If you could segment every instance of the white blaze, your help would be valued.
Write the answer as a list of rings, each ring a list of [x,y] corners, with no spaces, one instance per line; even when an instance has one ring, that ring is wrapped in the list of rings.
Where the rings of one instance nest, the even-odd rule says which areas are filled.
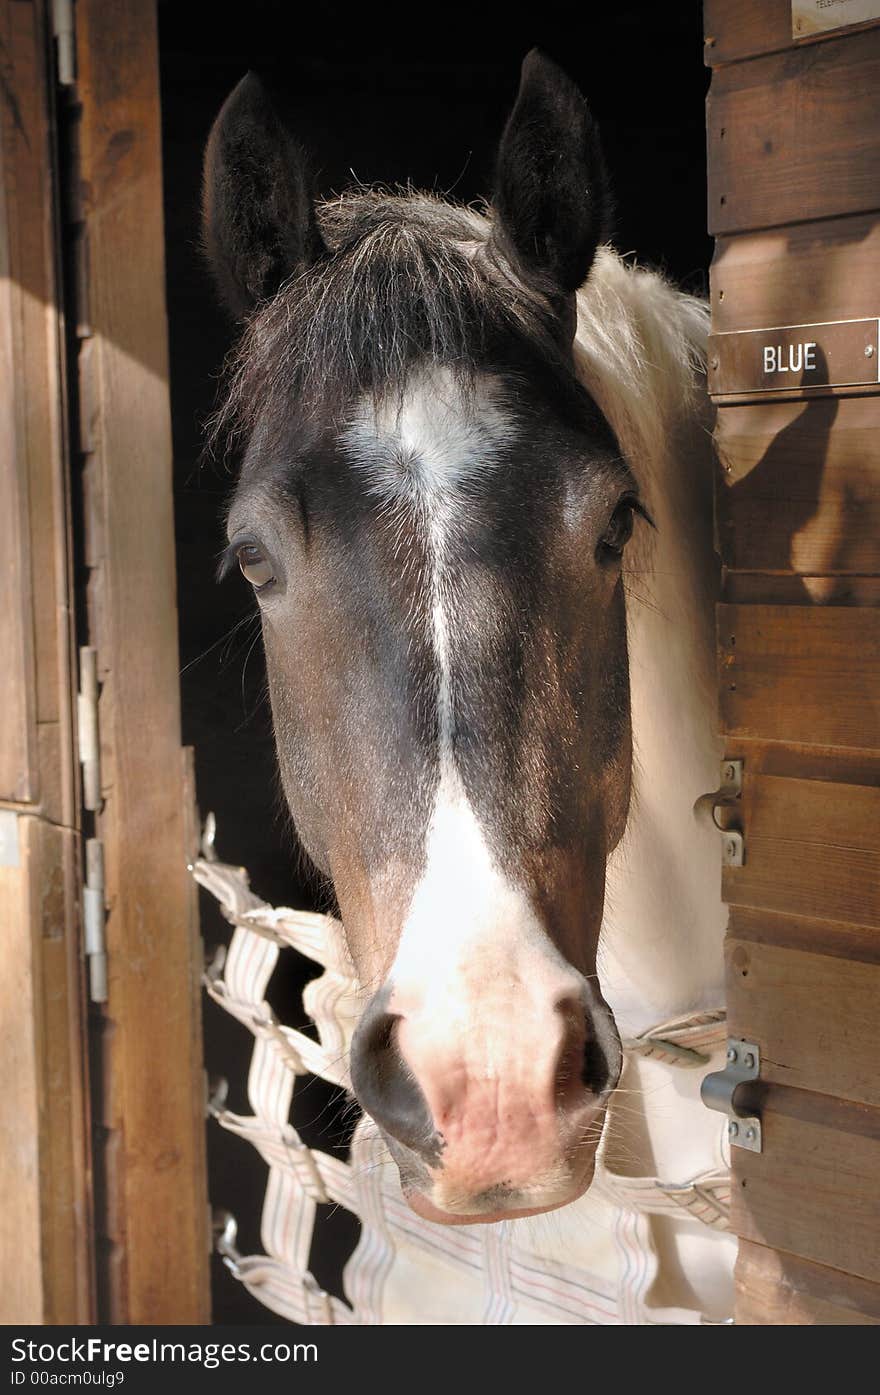
[[[503,408],[500,389],[487,375],[470,396],[461,393],[450,370],[440,369],[415,377],[401,400],[376,409],[369,402],[363,403],[342,441],[371,492],[392,518],[396,508],[411,508],[422,524],[429,558],[430,630],[437,666],[439,774],[426,840],[424,874],[414,893],[390,976],[395,983],[418,984],[435,1011],[442,996],[444,1021],[467,1010],[467,995],[461,995],[461,975],[507,973],[513,983],[517,978],[516,963],[540,945],[541,955],[560,967],[568,967],[545,935],[526,896],[505,877],[491,853],[456,766],[453,741],[454,719],[450,669],[453,637],[448,582],[450,542],[469,505],[468,488],[477,478],[498,466],[517,429]]]
[[[412,508],[424,527],[430,567],[430,615],[432,639],[438,667],[438,705],[442,783],[443,766],[452,763],[452,707],[450,677],[450,645],[446,587],[449,543],[458,521],[468,508],[468,485],[500,463],[505,446],[515,438],[515,426],[502,407],[499,387],[488,375],[481,380],[473,394],[462,394],[450,369],[437,369],[415,376],[401,400],[382,405],[378,410],[364,401],[341,439],[371,493],[378,498],[389,516],[400,506]]]

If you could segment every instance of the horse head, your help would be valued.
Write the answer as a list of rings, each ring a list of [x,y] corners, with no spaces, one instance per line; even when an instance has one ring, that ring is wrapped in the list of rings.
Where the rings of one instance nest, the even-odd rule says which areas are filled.
[[[229,515],[225,570],[239,565],[259,604],[282,783],[302,846],[332,884],[368,1001],[352,1042],[353,1091],[385,1135],[410,1204],[424,1216],[450,1224],[531,1214],[566,1204],[589,1187],[607,1102],[621,1071],[620,1039],[596,977],[607,859],[622,838],[630,806],[632,750],[623,555],[632,535],[650,530],[640,483],[576,364],[576,293],[588,278],[607,231],[608,195],[599,140],[583,96],[551,61],[531,53],[500,146],[494,195],[484,215],[426,195],[357,189],[326,203],[314,199],[306,159],[257,78],[248,75],[228,98],[213,127],[205,161],[205,242],[222,296],[245,325],[218,421],[240,438],[243,460]]]

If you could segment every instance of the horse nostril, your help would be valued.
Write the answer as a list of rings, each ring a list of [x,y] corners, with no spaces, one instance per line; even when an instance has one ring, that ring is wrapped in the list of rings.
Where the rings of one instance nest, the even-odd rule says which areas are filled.
[[[583,1086],[583,1071],[584,1045],[589,1030],[582,1003],[571,999],[556,1005],[556,1012],[561,1016],[563,1024],[563,1037],[556,1063],[555,1080],[555,1091],[557,1106],[567,1109],[579,1102]]]
[[[555,1082],[557,1105],[564,1107],[580,1107],[584,1089],[597,1098],[606,1095],[615,1082],[613,1047],[609,1052],[607,1044],[603,1044],[602,1022],[595,1014],[585,1010],[582,1003],[571,1002],[556,1006],[565,1019],[565,1038],[557,1061]]]
[[[369,1003],[354,1034],[351,1050],[350,1063],[352,1086],[359,1103],[387,1134],[429,1161],[436,1161],[442,1142],[436,1132],[431,1115],[421,1089],[403,1059],[397,1041],[396,1027],[401,1018],[386,1011],[391,991],[387,988],[380,991]]]
[[[611,1080],[611,1073],[607,1057],[601,1044],[591,1032],[587,1038],[583,1051],[582,1080],[586,1088],[597,1097],[607,1091]]]
[[[394,1046],[394,1032],[400,1017],[389,1013],[381,1012],[372,1017],[367,1026],[367,1030],[364,1034],[363,1045],[370,1052],[376,1056],[377,1060],[386,1060],[386,1053],[391,1052]]]

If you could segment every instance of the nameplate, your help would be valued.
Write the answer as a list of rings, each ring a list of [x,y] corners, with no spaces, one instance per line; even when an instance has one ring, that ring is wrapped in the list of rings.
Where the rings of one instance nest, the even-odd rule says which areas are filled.
[[[802,390],[841,387],[865,387],[880,383],[880,318],[872,318],[714,334],[709,336],[708,387],[713,396],[746,395],[787,392],[798,393]]]
[[[792,0],[792,37],[796,40],[869,22],[880,18],[880,0]]]

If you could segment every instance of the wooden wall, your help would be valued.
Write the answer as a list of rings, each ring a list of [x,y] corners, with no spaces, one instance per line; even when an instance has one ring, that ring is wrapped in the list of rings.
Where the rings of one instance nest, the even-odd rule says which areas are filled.
[[[875,1323],[880,1321],[880,1077],[875,1066],[880,1029],[880,602],[880,399],[876,376],[876,327],[844,328],[850,347],[839,355],[829,323],[880,317],[880,23],[842,29],[801,44],[792,40],[790,0],[705,0],[706,59],[713,69],[707,112],[709,226],[717,241],[711,276],[710,382],[719,408],[716,436],[723,468],[717,494],[717,539],[724,566],[724,597],[717,614],[719,690],[726,756],[744,761],[744,788],[738,817],[745,839],[745,865],[724,869],[724,895],[731,908],[727,945],[730,1034],[759,1043],[763,1081],[751,1097],[763,1118],[764,1144],[760,1155],[733,1147],[733,1223],[742,1240],[738,1270],[738,1321],[750,1323]],[[767,344],[783,326],[810,326],[800,337],[824,347],[827,371],[767,378],[742,331],[765,330]],[[738,353],[746,376],[729,371]]]

